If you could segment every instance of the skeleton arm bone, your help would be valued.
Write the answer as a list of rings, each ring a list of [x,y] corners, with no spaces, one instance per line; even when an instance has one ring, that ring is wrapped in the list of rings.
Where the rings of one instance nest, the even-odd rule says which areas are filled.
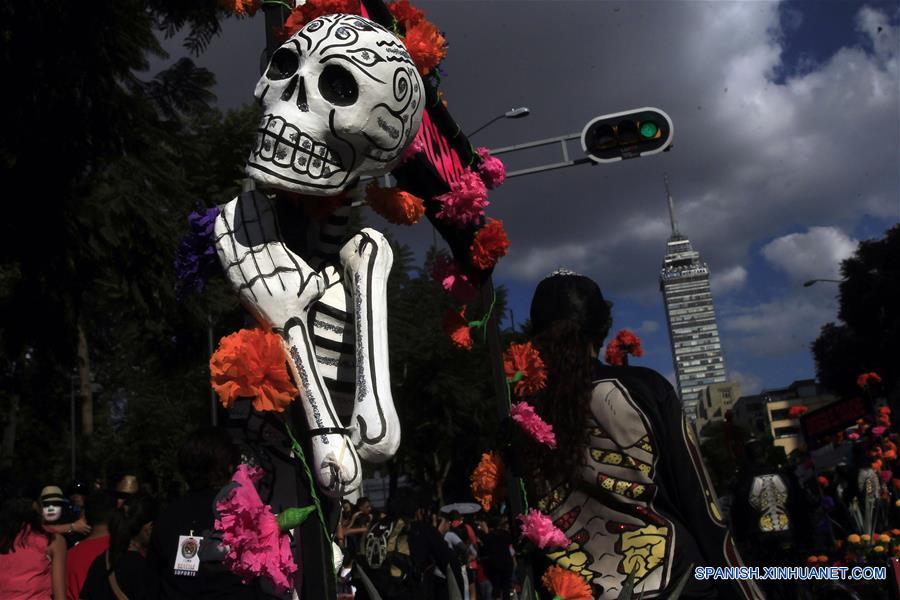
[[[383,234],[366,227],[344,245],[340,252],[341,262],[345,270],[345,280],[350,289],[353,301],[356,332],[356,384],[354,408],[351,420],[351,435],[362,459],[371,462],[382,462],[391,458],[400,445],[400,425],[391,394],[388,352],[387,319],[387,282],[393,259],[390,246]]]
[[[217,252],[230,282],[238,291],[242,302],[259,320],[281,334],[291,358],[289,363],[300,389],[300,396],[312,441],[312,466],[321,489],[329,496],[342,496],[358,487],[362,478],[358,456],[336,416],[328,391],[319,374],[310,332],[309,308],[322,294],[324,286],[321,276],[282,242],[274,210],[268,198],[258,192],[247,192],[223,207],[215,227]]]

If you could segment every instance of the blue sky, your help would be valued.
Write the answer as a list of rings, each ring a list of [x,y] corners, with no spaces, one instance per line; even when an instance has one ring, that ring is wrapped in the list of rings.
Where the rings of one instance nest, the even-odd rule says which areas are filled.
[[[836,285],[824,283],[804,289],[801,282],[812,277],[838,277],[838,265],[861,239],[877,237],[900,219],[900,81],[898,74],[898,2],[803,1],[769,2],[638,1],[634,2],[477,2],[417,1],[450,41],[443,86],[453,116],[469,131],[513,106],[527,105],[533,112],[527,119],[497,122],[472,141],[493,148],[580,131],[593,116],[649,105],[665,109],[675,121],[675,148],[662,155],[605,166],[584,166],[511,180],[492,194],[488,215],[503,219],[513,246],[496,271],[496,282],[508,286],[516,321],[524,320],[536,281],[560,265],[594,277],[614,304],[615,329],[628,326],[643,338],[647,355],[638,362],[671,377],[673,369],[657,275],[669,230],[662,174],[669,174],[680,228],[711,266],[715,302],[729,375],[742,380],[745,392],[781,386],[815,374],[808,346],[823,324],[836,318]],[[229,108],[251,100],[264,35],[262,18],[226,22],[223,34],[198,61],[217,73],[219,105]],[[421,252],[432,239],[427,223],[401,230],[372,219]],[[550,153],[508,157],[512,168],[558,158]]]

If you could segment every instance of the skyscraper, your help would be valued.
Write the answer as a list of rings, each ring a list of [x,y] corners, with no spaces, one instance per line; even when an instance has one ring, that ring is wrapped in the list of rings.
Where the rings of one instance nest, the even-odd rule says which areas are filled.
[[[705,386],[726,381],[725,369],[709,281],[709,270],[707,264],[701,261],[699,252],[693,249],[690,240],[679,233],[667,176],[665,182],[672,233],[667,243],[667,249],[660,274],[660,288],[664,301],[678,390],[686,413],[691,420],[696,419],[696,406]]]

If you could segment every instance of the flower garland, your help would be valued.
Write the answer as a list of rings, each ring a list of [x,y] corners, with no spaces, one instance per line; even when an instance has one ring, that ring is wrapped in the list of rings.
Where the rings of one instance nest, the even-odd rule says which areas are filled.
[[[261,329],[243,329],[221,339],[218,348],[210,359],[211,384],[225,408],[229,408],[238,397],[251,397],[255,410],[282,412],[300,392],[290,378],[286,363],[287,357],[282,340],[278,335]]]

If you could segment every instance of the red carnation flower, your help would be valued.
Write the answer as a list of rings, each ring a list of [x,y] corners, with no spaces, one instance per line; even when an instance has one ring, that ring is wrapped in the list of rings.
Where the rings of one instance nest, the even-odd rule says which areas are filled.
[[[789,418],[795,419],[809,411],[807,406],[794,406],[789,409],[788,414]]]
[[[412,6],[408,0],[401,0],[386,5],[388,9],[394,18],[406,28],[413,26],[424,20],[425,15],[422,11]]]
[[[512,382],[514,391],[517,396],[527,396],[535,394],[546,386],[546,380],[547,376],[544,363],[538,352],[529,341],[523,344],[511,344],[503,356],[504,369],[508,380]],[[517,373],[522,373],[521,378],[514,382]]]
[[[285,21],[284,26],[276,29],[276,33],[280,40],[285,40],[297,33],[308,23],[321,16],[332,14],[359,14],[359,0],[316,0],[295,8]]]
[[[611,365],[622,365],[627,364],[627,355],[632,355],[636,357],[644,356],[640,338],[627,329],[623,329],[617,333],[614,339],[607,344],[605,358],[606,362]]]
[[[454,345],[460,348],[467,349],[471,349],[472,345],[471,331],[468,322],[465,318],[465,314],[466,306],[462,306],[459,312],[451,308],[446,311],[443,320],[443,328],[450,338]]]
[[[864,389],[871,385],[878,383],[882,381],[881,377],[875,372],[868,372],[860,375],[857,379],[857,384],[860,388]]]
[[[509,246],[509,241],[503,228],[502,221],[489,218],[485,226],[476,233],[471,249],[472,255],[472,264],[481,269],[486,270],[492,268],[500,258],[507,253]]]

